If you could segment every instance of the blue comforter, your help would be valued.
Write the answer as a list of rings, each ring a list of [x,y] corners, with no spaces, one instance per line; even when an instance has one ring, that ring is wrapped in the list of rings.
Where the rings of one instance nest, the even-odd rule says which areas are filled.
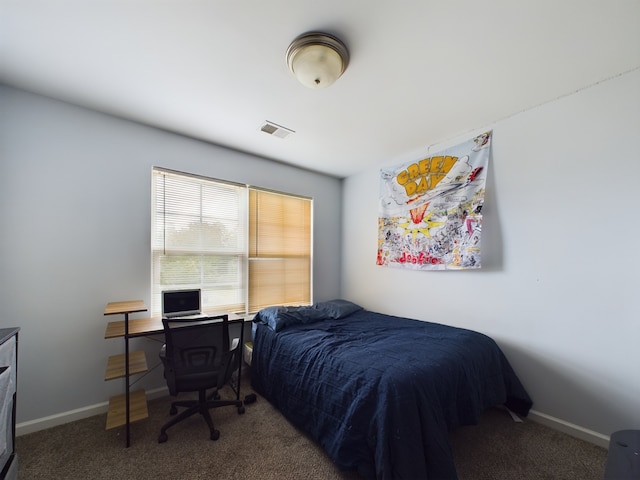
[[[356,469],[364,478],[391,479],[457,479],[456,471],[449,442],[449,431],[461,425],[476,424],[484,409],[503,404],[525,417],[531,406],[531,400],[500,349],[492,339],[477,332],[443,325],[360,310],[343,318],[317,320],[307,323],[293,323],[277,331],[265,324],[255,324],[251,375],[253,388],[266,398],[296,426],[306,432],[322,446],[337,465],[344,469]]]

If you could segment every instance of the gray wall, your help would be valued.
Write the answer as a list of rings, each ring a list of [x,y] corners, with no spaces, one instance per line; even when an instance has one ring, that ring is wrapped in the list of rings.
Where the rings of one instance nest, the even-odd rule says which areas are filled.
[[[123,340],[104,340],[105,324],[115,318],[103,316],[104,307],[110,301],[142,299],[150,306],[150,201],[151,169],[154,165],[313,197],[315,225],[314,246],[314,294],[316,301],[334,298],[340,295],[340,250],[341,180],[294,168],[62,103],[0,85],[0,281],[0,327],[19,326],[18,423],[30,422],[103,403],[111,395],[124,392],[122,380],[103,381],[107,356],[123,352]],[[147,350],[150,365],[156,364],[158,343],[148,339],[138,339],[133,346]],[[151,389],[165,385],[159,368],[135,386]]]
[[[618,429],[640,428],[640,373],[640,280],[638,201],[640,171],[640,69],[485,127],[444,144],[430,147],[430,153],[493,128],[493,148],[489,168],[483,224],[483,269],[474,271],[419,272],[375,266],[379,169],[373,169],[345,179],[343,215],[343,295],[370,309],[479,330],[498,340],[534,400],[534,417],[599,442]],[[407,158],[389,159],[388,166],[428,156],[426,150]]]

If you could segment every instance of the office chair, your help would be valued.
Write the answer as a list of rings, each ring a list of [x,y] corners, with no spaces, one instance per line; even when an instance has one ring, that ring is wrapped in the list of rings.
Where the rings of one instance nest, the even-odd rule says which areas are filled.
[[[176,396],[182,392],[198,392],[198,400],[174,401],[171,406],[170,414],[175,416],[162,427],[157,441],[162,444],[168,440],[167,429],[181,421],[197,413],[201,414],[209,427],[211,440],[218,440],[220,432],[215,429],[209,412],[210,408],[232,405],[238,407],[238,414],[243,414],[245,410],[242,402],[239,398],[239,377],[237,381],[236,400],[221,400],[218,391],[229,383],[239,364],[241,356],[241,347],[239,343],[230,349],[228,315],[221,315],[202,320],[163,319],[163,324],[166,342],[159,355],[164,367],[164,375],[171,395]],[[187,407],[177,416],[178,407]],[[206,390],[211,390],[208,396]]]

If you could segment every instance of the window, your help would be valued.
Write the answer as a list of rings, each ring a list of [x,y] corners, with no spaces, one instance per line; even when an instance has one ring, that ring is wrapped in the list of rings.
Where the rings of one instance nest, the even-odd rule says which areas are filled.
[[[253,312],[270,305],[303,304],[311,303],[311,201],[303,198],[250,188],[249,197],[249,311]]]
[[[255,312],[266,306],[288,304],[311,304],[311,225],[312,201],[309,199],[162,169],[154,168],[152,196],[152,316],[161,314],[161,291],[188,288],[201,288],[203,310],[226,310],[234,312]]]

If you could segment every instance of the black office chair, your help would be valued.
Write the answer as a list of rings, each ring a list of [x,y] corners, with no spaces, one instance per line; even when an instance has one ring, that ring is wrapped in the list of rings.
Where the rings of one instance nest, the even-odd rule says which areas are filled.
[[[162,426],[158,440],[159,444],[168,440],[167,429],[181,421],[197,413],[203,416],[209,427],[211,440],[218,440],[220,432],[215,429],[209,412],[210,408],[232,405],[238,407],[238,414],[242,414],[246,411],[239,397],[239,377],[235,386],[236,400],[220,400],[219,390],[230,382],[239,364],[241,356],[241,343],[230,349],[229,326],[227,314],[202,320],[163,319],[163,323],[166,342],[159,355],[164,365],[164,373],[171,396],[175,396],[182,392],[198,392],[198,400],[174,401],[171,406],[170,415],[176,415],[178,406],[188,408]]]

